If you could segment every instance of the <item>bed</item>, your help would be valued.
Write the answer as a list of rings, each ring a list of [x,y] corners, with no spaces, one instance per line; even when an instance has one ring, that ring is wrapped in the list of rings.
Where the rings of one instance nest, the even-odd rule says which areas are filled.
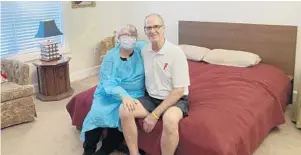
[[[179,21],[179,34],[178,36],[179,44],[187,44],[215,49],[217,48],[248,51],[259,55],[262,59],[262,63],[249,68],[225,66],[210,64],[203,62],[189,61],[189,69],[191,81],[189,100],[189,112],[188,117],[182,119],[179,125],[180,142],[176,154],[181,155],[251,155],[271,130],[285,122],[284,115],[285,108],[289,101],[292,86],[289,77],[293,76],[294,72],[297,28],[293,26],[263,25],[234,23],[222,23],[187,21]],[[147,153],[151,155],[160,155],[160,140],[162,129],[162,122],[159,120],[152,133],[146,133],[142,131],[142,119],[138,119],[139,147]],[[93,88],[91,88],[89,93],[82,93],[92,97]],[[80,127],[81,123],[79,120],[78,124]],[[85,103],[88,105],[92,103]]]

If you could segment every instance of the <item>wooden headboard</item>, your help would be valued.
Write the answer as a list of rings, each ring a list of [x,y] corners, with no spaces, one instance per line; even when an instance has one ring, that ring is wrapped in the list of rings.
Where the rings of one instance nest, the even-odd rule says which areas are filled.
[[[209,22],[183,21],[179,21],[179,44],[186,44],[210,48],[211,49],[215,49],[219,48],[233,50],[239,50],[246,51],[254,53],[258,55],[262,58],[262,63],[273,65],[284,71],[287,75],[294,75],[295,61],[296,44],[297,36],[297,26],[264,25],[252,24],[231,23]]]

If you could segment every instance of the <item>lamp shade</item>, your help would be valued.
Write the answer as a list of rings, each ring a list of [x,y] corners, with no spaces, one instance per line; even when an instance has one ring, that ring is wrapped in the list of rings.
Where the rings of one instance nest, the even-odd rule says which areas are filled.
[[[43,21],[40,21],[39,24],[39,28],[37,34],[34,36],[37,38],[43,38],[55,36],[60,35],[62,35],[62,31],[61,33],[60,31],[57,27],[54,20],[47,20]]]

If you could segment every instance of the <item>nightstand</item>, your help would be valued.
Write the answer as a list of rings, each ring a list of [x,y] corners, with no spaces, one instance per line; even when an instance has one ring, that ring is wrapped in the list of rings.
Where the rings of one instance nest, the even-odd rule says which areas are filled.
[[[33,63],[36,67],[37,68],[38,82],[38,88],[39,88],[37,93],[36,98],[41,100],[44,101],[55,101],[63,99],[68,97],[72,95],[74,91],[73,90],[70,85],[69,68],[69,62],[71,58],[69,57],[61,57],[60,59],[47,62],[48,61],[44,61],[38,60]]]

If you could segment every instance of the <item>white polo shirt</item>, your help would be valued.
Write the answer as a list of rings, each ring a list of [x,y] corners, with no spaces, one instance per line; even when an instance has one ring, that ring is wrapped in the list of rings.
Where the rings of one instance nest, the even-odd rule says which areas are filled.
[[[183,51],[177,46],[173,44],[166,40],[161,49],[156,54],[152,49],[152,45],[150,43],[142,48],[142,57],[144,61],[145,77],[145,82],[146,88],[148,92],[151,97],[164,100],[174,88],[184,87],[184,95],[188,95],[189,91],[188,92],[188,87],[190,83],[188,64],[186,57]]]

